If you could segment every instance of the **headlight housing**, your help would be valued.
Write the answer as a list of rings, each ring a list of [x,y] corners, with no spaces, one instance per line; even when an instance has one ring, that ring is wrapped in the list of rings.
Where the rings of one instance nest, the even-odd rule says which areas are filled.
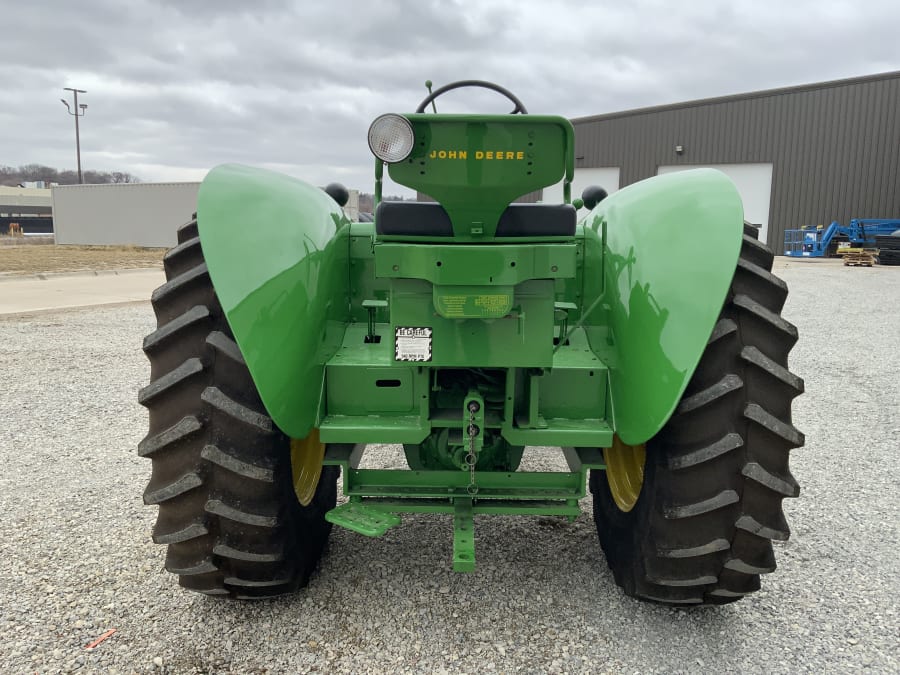
[[[387,164],[401,162],[408,157],[413,148],[415,139],[412,125],[406,117],[397,114],[389,113],[377,117],[370,126],[368,133],[368,144],[373,154]]]

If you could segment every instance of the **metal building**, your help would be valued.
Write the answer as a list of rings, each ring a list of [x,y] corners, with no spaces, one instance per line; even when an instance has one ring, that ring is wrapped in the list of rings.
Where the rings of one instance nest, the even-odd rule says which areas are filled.
[[[176,245],[176,230],[178,226],[189,221],[196,208],[197,195],[200,183],[131,183],[52,186],[52,195],[54,226],[57,244],[132,245],[151,247],[170,247]]]
[[[0,186],[0,234],[5,234],[12,231],[13,226],[26,235],[52,234],[51,195],[50,189]]]
[[[776,252],[780,251],[785,229],[837,220],[845,224],[852,218],[900,218],[900,71],[869,76],[674,104],[573,119],[576,135],[576,195],[585,184],[598,184],[611,191],[657,174],[703,166],[719,167],[735,181],[745,203],[745,219],[762,225],[761,233]]]
[[[176,245],[176,228],[190,220],[193,212],[197,211],[197,198],[200,182],[181,182],[177,183],[129,183],[52,186],[52,204],[55,240],[57,244],[102,245],[133,245],[145,247],[171,247]],[[349,201],[344,210],[350,218],[357,218],[359,211],[359,191],[349,190]]]

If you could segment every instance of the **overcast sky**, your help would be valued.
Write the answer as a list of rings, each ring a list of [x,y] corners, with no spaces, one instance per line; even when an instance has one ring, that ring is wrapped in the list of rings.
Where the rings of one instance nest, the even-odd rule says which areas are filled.
[[[75,169],[74,124],[60,101],[65,86],[88,90],[79,100],[89,105],[81,129],[83,168],[131,172],[145,181],[200,180],[209,168],[221,162],[239,162],[276,169],[320,185],[337,180],[363,191],[371,191],[373,162],[365,141],[368,124],[381,112],[411,112],[425,95],[426,78],[438,86],[463,78],[495,81],[516,93],[531,112],[574,117],[736,93],[900,70],[900,1],[736,0],[620,0],[616,1],[460,0],[331,1],[245,0],[24,0],[0,6],[0,165],[40,164]],[[469,90],[439,98],[439,112],[508,112],[510,105],[494,94]]]

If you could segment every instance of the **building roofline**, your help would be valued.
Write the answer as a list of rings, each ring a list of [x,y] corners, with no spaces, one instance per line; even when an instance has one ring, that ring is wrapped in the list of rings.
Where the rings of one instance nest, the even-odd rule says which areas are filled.
[[[892,71],[876,74],[808,84],[785,87],[688,101],[593,115],[570,119],[574,124],[612,119],[622,117],[649,114],[738,101],[770,97],[816,90],[894,79],[900,79],[900,71]]]
[[[135,187],[179,186],[190,185],[195,186],[199,186],[202,181],[171,181],[167,182],[145,182],[123,183],[102,183],[80,184],[53,185],[52,190],[75,188],[79,189],[90,188]]]

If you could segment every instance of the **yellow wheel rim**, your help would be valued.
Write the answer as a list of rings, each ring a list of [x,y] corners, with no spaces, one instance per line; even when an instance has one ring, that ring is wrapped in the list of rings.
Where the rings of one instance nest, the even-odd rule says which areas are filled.
[[[299,502],[305,506],[309,505],[315,495],[322,469],[322,462],[324,457],[325,445],[320,442],[318,429],[313,429],[305,439],[291,439],[291,460],[293,483],[295,493]]]
[[[603,449],[607,479],[613,499],[620,510],[627,513],[632,510],[638,500],[643,482],[646,453],[644,444],[634,446],[623,443],[616,434],[613,440],[613,447]]]

